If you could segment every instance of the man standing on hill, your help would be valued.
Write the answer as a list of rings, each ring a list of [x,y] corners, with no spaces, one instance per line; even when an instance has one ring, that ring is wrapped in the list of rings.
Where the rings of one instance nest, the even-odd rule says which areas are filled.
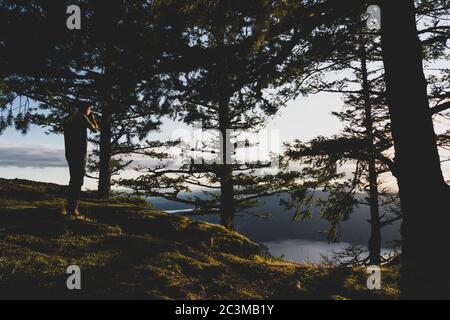
[[[65,155],[69,166],[70,176],[69,188],[67,198],[67,215],[70,217],[75,217],[79,216],[78,206],[82,185],[83,187],[87,158],[87,129],[95,133],[100,129],[91,110],[91,106],[87,104],[83,104],[79,108],[77,112],[67,117],[64,122]]]

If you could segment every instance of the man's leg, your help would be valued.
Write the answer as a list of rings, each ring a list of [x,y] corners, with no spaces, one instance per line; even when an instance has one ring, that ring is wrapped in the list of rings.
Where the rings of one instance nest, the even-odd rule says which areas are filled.
[[[78,204],[80,197],[81,189],[83,185],[84,181],[85,171],[85,166],[86,162],[82,159],[71,159],[69,162],[70,177],[68,197],[67,214],[69,215],[73,215],[77,214],[78,210]]]

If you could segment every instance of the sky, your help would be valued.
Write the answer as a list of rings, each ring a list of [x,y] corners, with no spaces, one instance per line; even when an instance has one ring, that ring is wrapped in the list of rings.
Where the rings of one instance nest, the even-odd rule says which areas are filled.
[[[0,137],[0,178],[18,178],[63,184],[67,184],[69,179],[68,170],[64,155],[64,140],[62,135],[46,134],[43,128],[33,127],[25,136],[11,128],[7,129]],[[266,131],[276,130],[280,146],[284,142],[300,139],[306,141],[319,135],[328,136],[339,133],[342,125],[330,112],[342,110],[343,103],[339,95],[328,93],[320,93],[307,97],[299,97],[280,110],[276,117],[268,120]],[[168,120],[164,122],[160,134],[153,134],[150,140],[161,138],[166,139],[173,137],[176,132],[188,129],[186,125]],[[447,66],[448,60],[431,62],[430,69]],[[85,188],[96,189],[96,181],[91,179],[85,179]],[[443,167],[446,179],[450,179],[450,162],[446,162]],[[436,125],[436,132],[448,129],[448,123]],[[395,186],[395,181],[389,176],[386,183],[391,186]],[[123,174],[130,175],[130,171]]]
[[[12,128],[8,128],[0,137],[0,178],[15,178],[26,179],[63,184],[67,184],[69,179],[68,170],[64,155],[64,140],[63,135],[47,134],[45,129],[33,126],[25,136]],[[268,120],[266,130],[278,130],[278,134],[280,145],[286,141],[291,141],[298,138],[305,140],[312,138],[318,135],[331,135],[339,132],[341,125],[337,119],[331,115],[331,111],[339,111],[343,105],[339,96],[331,94],[318,94],[307,98],[300,97],[286,106],[274,117]],[[165,120],[158,137],[165,138],[170,138],[181,130],[192,130],[184,124],[169,120]],[[91,189],[96,188],[96,180],[86,179],[85,187]]]
[[[33,127],[25,136],[11,128],[7,129],[0,137],[0,177],[10,179],[17,178],[56,183],[64,185],[68,183],[69,179],[68,169],[64,155],[64,139],[62,135],[46,134],[45,128]],[[267,122],[266,130],[278,130],[277,136],[280,144],[298,139],[306,141],[319,135],[328,136],[339,133],[343,125],[330,113],[342,110],[343,102],[339,95],[328,93],[321,93],[306,97],[300,97],[289,103],[274,117]],[[172,138],[180,131],[193,130],[184,124],[168,120],[163,123],[160,133],[151,135],[150,140],[157,138],[168,139]],[[95,189],[97,184],[96,180],[85,178],[84,189]],[[387,186],[394,188],[396,184],[394,179],[389,176],[383,179]],[[444,170],[446,178],[450,178],[450,163],[445,163]],[[123,172],[122,177],[127,177],[135,175],[133,171]]]

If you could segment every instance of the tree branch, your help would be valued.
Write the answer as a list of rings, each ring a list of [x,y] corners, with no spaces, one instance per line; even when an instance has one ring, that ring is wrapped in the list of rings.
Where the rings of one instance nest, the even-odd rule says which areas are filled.
[[[448,109],[450,109],[450,101],[448,101],[431,108],[430,111],[431,115],[435,115],[435,114],[439,113]]]

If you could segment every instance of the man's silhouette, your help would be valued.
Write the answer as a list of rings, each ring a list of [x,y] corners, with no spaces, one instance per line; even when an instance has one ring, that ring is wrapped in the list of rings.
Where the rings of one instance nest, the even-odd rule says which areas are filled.
[[[89,105],[85,104],[80,107],[77,112],[72,115],[67,117],[64,122],[65,153],[70,172],[70,179],[67,200],[67,215],[71,217],[75,217],[79,216],[78,206],[82,185],[83,187],[87,157],[87,129],[89,129],[93,132],[99,132],[99,127]]]

